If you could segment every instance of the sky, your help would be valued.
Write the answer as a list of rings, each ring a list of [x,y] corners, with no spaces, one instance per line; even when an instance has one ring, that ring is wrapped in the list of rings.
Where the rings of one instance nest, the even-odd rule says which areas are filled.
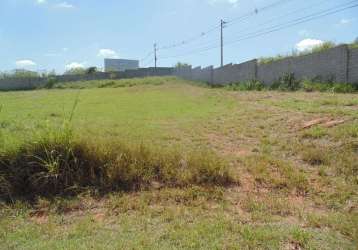
[[[357,4],[358,0],[311,0],[307,1],[295,0],[135,0],[0,0],[0,71],[9,71],[17,68],[40,71],[55,70],[58,74],[75,67],[86,67],[95,66],[103,69],[103,58],[145,59],[140,63],[141,67],[154,65],[153,44],[157,43],[158,66],[172,66],[179,61],[196,66],[220,65],[220,19],[227,22],[223,30],[224,44],[224,63],[238,63],[257,58],[291,53],[293,50],[302,51],[325,41],[332,41],[336,43],[349,43],[358,37],[358,7],[353,8],[295,25],[289,25],[313,14]]]

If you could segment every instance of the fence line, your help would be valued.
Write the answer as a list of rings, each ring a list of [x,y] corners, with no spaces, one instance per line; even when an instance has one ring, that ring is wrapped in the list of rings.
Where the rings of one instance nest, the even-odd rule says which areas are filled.
[[[124,79],[137,77],[162,76],[173,75],[173,68],[167,67],[160,67],[158,68],[142,68],[135,70],[127,70],[123,72],[112,72],[114,73],[98,72],[93,74],[71,75],[60,75],[54,76],[50,78],[44,77],[15,78],[10,78],[0,79],[0,91],[23,90],[29,90],[43,87],[48,83],[50,79],[54,80],[56,82],[68,82],[81,81],[100,80],[111,79],[115,80],[120,79]]]
[[[212,66],[202,69],[198,67],[192,69],[191,66],[182,67],[174,70],[174,75],[190,80],[197,80],[213,84],[226,84],[251,80],[258,80],[263,83],[269,85],[273,83],[287,73],[293,73],[296,79],[301,80],[318,78],[323,81],[334,81],[340,83],[358,83],[358,48],[351,49],[346,45],[342,45],[319,52],[301,56],[294,57],[290,57],[267,63],[259,63],[257,59],[238,64],[228,64],[222,67],[214,68]]]
[[[143,68],[135,70],[126,70],[125,72],[105,73],[101,72],[93,74],[83,75],[62,75],[54,77],[57,82],[63,82],[109,79],[121,79],[138,77],[174,75],[185,79],[206,82],[210,84],[219,84],[223,85],[251,80],[258,80],[263,83],[269,85],[273,83],[287,73],[292,73],[297,80],[310,79],[318,78],[323,81],[334,81],[340,83],[358,83],[358,48],[350,48],[346,45],[342,45],[319,52],[301,56],[294,57],[290,57],[267,63],[259,63],[257,59],[237,64],[228,64],[222,67],[216,68],[210,66],[205,68],[197,67],[185,66],[177,68],[164,67],[158,68]],[[49,78],[8,78],[4,79],[0,79],[0,90],[21,90],[32,89],[44,86],[48,82]]]

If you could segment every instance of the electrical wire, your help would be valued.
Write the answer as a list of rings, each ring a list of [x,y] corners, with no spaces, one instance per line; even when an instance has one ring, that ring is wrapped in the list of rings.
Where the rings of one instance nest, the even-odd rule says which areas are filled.
[[[347,6],[345,6],[357,2],[357,0],[343,4],[336,6],[333,8],[327,9],[323,11],[318,12],[299,18],[292,20],[288,22],[272,26],[265,29],[262,29],[252,33],[250,33],[245,36],[235,40],[223,44],[228,45],[249,39],[265,35],[287,28],[303,23],[311,21],[320,18],[350,9],[358,7],[358,4]],[[220,44],[215,46],[211,46],[197,49],[183,54],[175,55],[171,56],[161,57],[158,59],[166,59],[179,57],[187,55],[195,54],[200,53],[216,48],[220,47]]]

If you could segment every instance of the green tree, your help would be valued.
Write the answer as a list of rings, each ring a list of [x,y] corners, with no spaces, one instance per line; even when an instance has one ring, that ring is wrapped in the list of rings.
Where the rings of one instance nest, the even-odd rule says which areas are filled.
[[[72,68],[64,72],[66,73],[63,74],[68,75],[81,75],[86,74],[86,69],[78,67],[79,68]]]
[[[93,74],[97,72],[98,72],[98,71],[97,67],[90,67],[86,69],[86,74]]]
[[[186,67],[190,67],[191,65],[187,63],[178,62],[173,66],[176,68]]]

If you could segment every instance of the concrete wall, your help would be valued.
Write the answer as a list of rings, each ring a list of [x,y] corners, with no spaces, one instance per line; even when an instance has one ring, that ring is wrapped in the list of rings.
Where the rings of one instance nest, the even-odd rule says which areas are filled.
[[[0,79],[0,91],[19,90],[28,90],[37,88],[42,86],[47,83],[47,79],[43,78],[9,78],[5,79]]]
[[[189,80],[192,80],[192,67],[190,66],[185,66],[183,67],[175,68],[173,74],[178,77]]]
[[[288,58],[265,64],[259,64],[257,70],[257,79],[266,84],[271,84],[276,81],[282,76],[287,73],[293,73],[296,79],[300,80],[318,78],[324,81],[332,80],[338,82],[347,82],[348,80],[347,70],[348,64],[348,49],[346,45],[342,45],[331,49],[320,52],[302,56]]]
[[[230,83],[230,75],[229,75],[232,70],[231,71],[232,65],[233,64],[227,64],[222,67],[218,68],[215,68],[213,74],[213,83],[216,84],[225,84]]]
[[[57,82],[63,82],[86,81],[94,80],[117,79],[121,79],[138,77],[157,76],[162,76],[173,75],[173,68],[166,67],[156,68],[143,68],[135,70],[127,70],[123,72],[108,73],[100,72],[94,74],[84,75],[59,75],[54,77]],[[0,79],[0,91],[21,90],[28,90],[38,88],[44,86],[48,82],[48,78],[7,78],[5,79]]]
[[[296,79],[300,80],[317,78],[323,81],[348,82],[353,83],[358,82],[358,49],[349,49],[347,45],[343,45],[320,52],[297,57],[291,57],[264,64],[258,64],[257,59],[239,64],[230,64],[214,69],[210,67],[203,69],[199,67],[192,69],[189,67],[175,70],[174,75],[185,79],[205,81],[209,83],[226,85],[225,84],[241,82],[251,80],[258,80],[268,85],[272,84],[286,74],[293,73]]]
[[[214,83],[217,84],[226,84],[245,81],[252,80],[256,79],[257,69],[257,59],[239,64],[230,64],[223,66],[225,67],[215,69],[214,72]]]
[[[86,75],[59,75],[55,77],[56,81],[59,82],[66,82],[79,81],[83,81],[98,80],[109,79],[111,75],[112,74],[108,73],[98,72],[98,73]]]
[[[256,79],[266,84],[271,84],[287,73],[293,73],[297,80],[318,78],[324,81],[332,80],[338,82],[343,82],[358,83],[358,49],[349,49],[347,45],[343,45],[328,50],[298,57],[291,57],[265,64],[258,64],[256,59],[239,64],[230,64],[215,69],[211,66],[206,68],[186,66],[178,68],[142,68],[135,70],[126,70],[125,72],[109,73],[100,72],[92,75],[68,75],[56,76],[57,82],[66,82],[86,80],[117,79],[140,77],[174,75],[189,80],[201,81],[214,84],[226,84],[252,80]],[[20,78],[10,79],[0,79],[0,90],[8,90],[31,89],[44,85],[48,80],[45,78]]]
[[[191,72],[192,76],[192,80],[197,81],[201,81],[202,77],[201,76],[201,67],[197,67],[192,69],[192,74]]]
[[[352,49],[349,51],[349,55],[348,72],[348,82],[353,83],[357,83],[358,85],[358,48],[354,49]]]
[[[200,77],[200,81],[205,82],[211,84],[213,83],[214,71],[214,70],[213,66],[208,66],[208,67],[201,69]]]

